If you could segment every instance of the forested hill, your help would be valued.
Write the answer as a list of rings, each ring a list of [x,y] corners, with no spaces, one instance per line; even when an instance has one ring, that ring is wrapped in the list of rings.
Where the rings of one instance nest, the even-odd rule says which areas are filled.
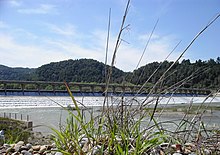
[[[94,82],[101,83],[105,82],[105,64],[92,59],[81,59],[77,60],[70,60],[58,62],[55,62],[41,66],[41,67],[37,68],[35,73],[38,78],[38,80],[47,81],[64,81],[85,82]],[[125,73],[122,71],[114,67],[113,69],[112,76],[114,80],[113,82],[120,83],[122,82],[122,78],[124,77]]]
[[[69,60],[51,63],[47,64],[35,69],[23,68],[11,68],[6,66],[0,65],[0,80],[29,80],[48,81],[87,82],[92,82],[103,83],[105,75],[105,65],[102,63],[95,60],[89,59],[81,59],[77,60]],[[219,56],[216,60],[212,59],[206,61],[198,60],[195,62],[191,63],[190,60],[184,60],[181,62],[175,64],[167,73],[164,78],[163,85],[166,86],[170,86],[184,79],[188,79],[184,83],[183,87],[210,88],[220,88],[220,59]],[[158,71],[150,78],[149,83],[154,84],[161,76],[171,65],[173,62],[166,61],[162,63],[156,62],[150,63],[130,73],[123,72],[122,70],[113,67],[113,71],[112,78],[114,83],[120,83],[124,81],[135,84],[143,84],[152,74],[158,67]]]
[[[176,63],[167,73],[164,78],[163,85],[166,86],[171,86],[182,80],[184,81],[183,86],[184,87],[205,88],[214,88],[219,89],[220,87],[220,58],[219,56],[215,62],[214,58],[207,61],[197,60],[196,62],[192,63],[188,60],[184,60],[180,63]],[[128,80],[135,84],[143,84],[154,72],[157,68],[159,68],[157,72],[150,78],[149,83],[156,83],[158,79],[162,76],[165,71],[171,66],[173,62],[170,62],[166,61],[162,63],[155,62],[148,64],[134,71],[132,76],[129,76]]]
[[[32,76],[35,71],[35,69],[25,68],[21,68],[19,67],[13,68],[2,65],[0,65],[0,80],[31,80],[32,78]]]
[[[53,62],[49,64],[42,65],[41,67],[35,69],[23,68],[13,68],[1,65],[0,66],[0,80],[18,80],[39,81],[56,81],[61,82],[65,81],[70,82],[70,81],[79,82],[94,82],[101,83],[105,82],[105,67],[104,63],[99,62],[95,60],[89,59],[80,59],[78,60],[68,60],[57,62]],[[112,76],[113,81],[111,82],[117,83],[121,83],[125,74],[123,71],[113,67]],[[108,65],[107,68],[109,67]]]

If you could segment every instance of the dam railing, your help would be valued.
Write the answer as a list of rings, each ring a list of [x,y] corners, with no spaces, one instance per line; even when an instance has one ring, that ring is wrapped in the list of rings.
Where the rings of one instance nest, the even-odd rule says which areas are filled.
[[[43,95],[48,94],[55,95],[59,96],[60,95],[68,94],[65,86],[63,82],[38,81],[26,81],[6,80],[0,80],[0,95],[11,95],[16,94],[25,95],[29,95],[33,94],[38,95]],[[152,92],[151,92],[151,88],[146,86],[144,88],[140,85],[136,85],[116,84],[110,84],[108,87],[108,93],[119,94],[121,93],[133,95],[138,93],[139,94],[148,94],[149,92],[153,93],[161,92],[165,93],[174,94],[188,94],[205,95],[209,95],[212,91],[213,90],[207,89],[190,88],[186,88],[170,89],[166,88],[160,89],[162,88],[157,88]],[[106,90],[105,91],[106,85],[103,83],[84,83],[74,82],[70,82],[68,83],[67,83],[72,93],[84,95],[88,94],[93,95],[91,94],[96,94],[103,95]]]

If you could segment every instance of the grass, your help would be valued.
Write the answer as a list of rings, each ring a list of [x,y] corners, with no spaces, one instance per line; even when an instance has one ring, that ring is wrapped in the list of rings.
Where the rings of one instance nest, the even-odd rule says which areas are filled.
[[[164,87],[163,82],[169,77],[168,72],[182,57],[199,36],[220,16],[220,14],[214,18],[211,22],[198,33],[180,55],[151,88],[149,93],[143,101],[138,102],[135,97],[130,100],[125,100],[125,97],[118,97],[116,101],[111,102],[108,93],[111,82],[112,69],[115,64],[118,49],[123,39],[121,38],[123,31],[127,29],[130,25],[125,25],[126,17],[127,16],[130,4],[130,0],[128,0],[116,43],[113,53],[111,65],[107,73],[106,70],[106,79],[105,98],[100,115],[96,116],[88,110],[91,119],[88,120],[84,119],[82,112],[70,90],[69,86],[65,84],[75,106],[76,114],[74,114],[71,110],[67,109],[69,115],[66,126],[62,127],[58,130],[52,129],[54,132],[53,139],[59,151],[67,155],[101,154],[136,155],[148,154],[163,143],[183,145],[190,140],[190,141],[194,141],[196,146],[199,146],[196,153],[203,154],[206,146],[202,146],[201,138],[209,137],[215,130],[208,130],[203,122],[202,118],[204,110],[207,110],[205,102],[210,96],[208,96],[200,106],[193,106],[190,104],[186,107],[177,107],[163,108],[159,107],[163,92],[159,91]],[[174,121],[160,121],[154,116],[157,112],[162,113],[165,111],[170,112],[179,111],[180,108],[184,114],[178,122]],[[192,79],[195,74],[174,85],[173,86],[174,92],[188,81]],[[140,93],[153,76],[153,74],[142,86],[138,92]],[[167,125],[173,126],[172,129],[166,128]],[[186,116],[193,114],[194,116],[190,118]],[[153,98],[149,97],[154,93],[155,94]],[[106,49],[106,53],[108,53],[108,46]],[[153,73],[154,74],[157,72],[159,68]],[[107,39],[107,47],[108,45],[108,38]],[[84,106],[83,103],[80,104]]]
[[[5,134],[5,140],[0,139],[0,144],[6,143],[11,144],[15,143],[21,140],[27,142],[27,141],[31,134],[30,132],[26,127],[24,123],[18,120],[15,120],[7,118],[1,118],[0,116],[0,129],[4,129]]]
[[[89,152],[93,152],[95,147],[99,147],[99,153],[104,155],[104,152],[108,154],[143,154],[143,152],[149,151],[153,147],[157,146],[166,141],[168,141],[167,137],[164,133],[160,131],[156,132],[149,132],[145,136],[146,132],[141,132],[140,128],[141,124],[141,120],[137,121],[131,126],[125,123],[121,124],[125,120],[120,120],[120,123],[117,121],[122,118],[112,117],[111,119],[112,124],[109,124],[109,118],[105,115],[101,117],[95,118],[91,115],[91,119],[87,123],[83,118],[79,108],[76,108],[77,112],[77,115],[75,115],[69,111],[70,115],[67,121],[67,126],[59,130],[53,129],[55,135],[53,139],[57,146],[59,151],[65,154],[85,154]],[[82,141],[83,139],[87,139],[87,143],[83,144]],[[142,137],[147,136],[146,139]],[[74,98],[72,95],[73,100],[74,102]]]

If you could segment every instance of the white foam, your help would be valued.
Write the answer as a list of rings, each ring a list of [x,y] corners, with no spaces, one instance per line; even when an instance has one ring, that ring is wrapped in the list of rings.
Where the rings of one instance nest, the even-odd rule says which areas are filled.
[[[72,99],[69,97],[50,97],[30,96],[0,96],[0,108],[23,108],[44,107],[58,107],[63,106],[65,107],[71,105],[69,106],[74,106]],[[219,102],[220,104],[220,97],[214,97],[216,98],[211,97],[206,100],[206,97],[161,97],[159,100],[159,104],[172,104],[193,103],[201,103],[206,102],[204,103],[215,102]],[[104,97],[75,97],[76,101],[77,101],[79,106],[81,106],[80,102],[81,103],[86,106],[102,106],[104,102]],[[146,101],[146,97],[138,97],[133,100],[135,98],[131,97],[125,97],[126,102],[124,103],[132,102],[133,105],[143,103],[143,102],[151,104],[155,104],[157,100],[155,97],[149,97]],[[108,102],[110,105],[119,103],[121,98],[119,97],[108,97]]]

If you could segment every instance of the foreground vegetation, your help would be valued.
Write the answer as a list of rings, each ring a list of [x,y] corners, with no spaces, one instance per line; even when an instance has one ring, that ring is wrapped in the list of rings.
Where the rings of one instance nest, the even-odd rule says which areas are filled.
[[[24,141],[26,142],[30,136],[30,130],[26,130],[26,125],[22,122],[18,120],[15,120],[7,118],[1,118],[0,116],[0,129],[5,131],[4,132],[5,139],[6,140],[0,139],[0,144],[8,143],[9,144],[16,142],[20,140]]]
[[[160,96],[155,97],[152,101],[147,100],[147,103],[142,103],[134,106],[133,104],[137,103],[136,99],[127,100],[123,97],[119,98],[113,103],[107,103],[106,107],[101,110],[101,114],[99,115],[92,113],[88,108],[89,117],[86,119],[80,109],[78,101],[77,102],[67,86],[69,92],[74,104],[76,112],[66,109],[69,113],[69,117],[67,118],[66,125],[59,128],[59,130],[53,129],[54,133],[53,139],[59,151],[66,155],[77,154],[126,154],[135,155],[150,154],[154,150],[161,151],[166,154],[171,154],[177,151],[178,148],[173,149],[169,149],[170,145],[174,144],[183,148],[188,143],[194,146],[194,153],[199,154],[206,154],[207,146],[213,145],[217,146],[218,140],[214,141],[213,135],[219,134],[219,130],[206,125],[203,121],[202,117],[207,113],[212,113],[208,110],[219,110],[219,106],[210,106],[210,104],[203,103],[196,105],[188,104],[175,106],[163,104],[155,108],[152,102],[160,100]],[[159,119],[164,117],[164,114],[171,117],[175,115],[169,115],[170,112],[178,115],[182,113],[180,118],[176,117],[177,120],[169,120]],[[163,145],[166,145],[167,149],[161,150],[159,146]],[[216,150],[212,150],[212,154],[219,154],[218,149]],[[210,138],[213,140],[211,145],[207,143]],[[181,153],[186,153],[183,149]],[[82,102],[80,106],[84,106]],[[114,107],[110,105],[115,104]]]
[[[194,150],[196,154],[206,154],[206,146],[204,140],[215,134],[215,130],[209,130],[204,123],[202,117],[204,112],[199,111],[205,109],[204,102],[212,95],[211,93],[197,109],[193,117],[187,117],[194,109],[191,103],[182,118],[178,120],[178,122],[169,120],[163,121],[158,120],[155,116],[158,109],[161,113],[165,108],[160,109],[158,107],[161,103],[162,96],[160,90],[156,91],[154,90],[158,88],[163,88],[166,86],[172,86],[176,88],[183,86],[193,79],[199,76],[206,68],[189,69],[190,61],[183,61],[183,66],[187,66],[187,71],[181,73],[179,76],[187,76],[177,80],[173,83],[167,83],[176,72],[174,72],[178,66],[178,62],[192,44],[220,15],[220,14],[214,19],[203,29],[195,37],[189,44],[177,59],[175,62],[168,63],[166,60],[164,62],[155,66],[156,70],[152,70],[146,66],[147,70],[142,69],[139,75],[135,77],[135,73],[127,77],[131,82],[134,77],[138,79],[135,83],[140,83],[144,86],[153,80],[155,80],[151,86],[149,95],[142,101],[138,101],[135,97],[127,101],[123,95],[115,101],[110,99],[107,92],[109,88],[109,84],[113,81],[112,74],[118,48],[121,42],[121,34],[126,28],[125,21],[128,11],[130,0],[128,0],[120,31],[119,32],[112,58],[112,62],[105,80],[106,85],[105,98],[100,115],[94,115],[92,112],[88,111],[90,115],[89,119],[84,119],[83,113],[81,113],[78,103],[73,96],[67,83],[66,82],[66,87],[71,97],[77,112],[76,115],[67,109],[69,113],[66,126],[60,128],[59,130],[53,129],[54,133],[54,140],[59,151],[66,155],[77,154],[101,154],[106,155],[113,154],[124,155],[161,154],[169,154],[174,152],[167,152],[162,149],[155,149],[164,144],[176,144],[175,147],[179,154],[186,154],[185,150],[182,147],[188,142],[194,142],[195,150]],[[140,82],[142,75],[147,78]],[[156,93],[152,99],[150,95],[154,92]],[[219,152],[214,149],[213,154],[218,154]],[[169,128],[166,128],[167,124],[173,127]],[[190,75],[183,75],[189,72]],[[149,106],[153,107],[149,111]],[[162,68],[161,73],[159,70]],[[214,143],[217,144],[218,140]],[[79,103],[83,106],[83,103]],[[170,100],[172,97],[171,93]]]

